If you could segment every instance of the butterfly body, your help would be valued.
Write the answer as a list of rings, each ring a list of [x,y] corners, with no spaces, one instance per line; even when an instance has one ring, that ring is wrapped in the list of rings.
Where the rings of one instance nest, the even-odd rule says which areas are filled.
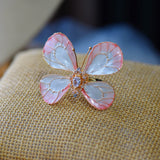
[[[64,34],[60,33],[54,33],[48,40],[45,45],[43,49],[44,57],[45,61],[52,67],[57,69],[61,69],[73,72],[70,77],[66,77],[58,75],[47,75],[43,77],[40,81],[40,89],[44,100],[49,104],[53,104],[58,102],[68,90],[70,87],[72,91],[75,98],[79,93],[82,93],[88,102],[94,107],[99,110],[103,110],[108,108],[113,102],[115,96],[113,88],[107,83],[103,82],[99,79],[95,79],[90,76],[95,75],[106,75],[114,73],[120,70],[122,66],[123,62],[123,55],[121,50],[118,45],[111,42],[103,42],[96,45],[92,48],[89,48],[89,50],[85,57],[81,67],[78,67],[76,54],[72,44],[69,40]],[[84,63],[87,57],[87,61],[85,67],[83,68]]]
[[[75,70],[72,76],[70,77],[71,83],[71,89],[73,93],[73,94],[77,94],[80,93],[85,84],[88,82],[89,78],[88,74],[84,74],[81,70],[81,68],[77,68],[76,72]]]

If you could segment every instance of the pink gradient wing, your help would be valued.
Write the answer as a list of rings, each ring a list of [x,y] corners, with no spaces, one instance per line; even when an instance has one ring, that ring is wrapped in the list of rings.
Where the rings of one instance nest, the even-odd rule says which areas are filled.
[[[90,104],[94,107],[99,110],[104,110],[108,108],[113,102],[115,96],[114,91],[112,87],[106,83],[102,82],[90,82],[86,84],[82,90],[82,92],[84,96]]]
[[[48,64],[52,67],[57,69],[61,69],[66,70],[73,71],[77,69],[77,61],[76,56],[73,50],[73,46],[69,39],[63,34],[61,33],[56,33],[49,37],[46,43],[45,44],[44,49],[43,47],[44,58]]]
[[[119,46],[118,45],[111,42],[103,42],[94,46],[89,55],[88,58],[84,71],[85,72],[88,74],[93,75],[102,75],[111,74],[116,72],[120,70],[123,64],[123,55],[121,50]]]
[[[53,104],[59,101],[63,95],[67,92],[70,86],[70,79],[66,77],[57,75],[47,75],[43,77],[40,81],[40,90],[44,100],[46,102],[49,104]]]

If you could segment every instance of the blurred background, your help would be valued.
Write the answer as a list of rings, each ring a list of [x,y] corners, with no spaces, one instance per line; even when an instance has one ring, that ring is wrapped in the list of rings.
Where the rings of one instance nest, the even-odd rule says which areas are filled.
[[[156,65],[160,65],[160,25],[159,21],[160,12],[159,8],[160,2],[157,0],[80,0],[82,1],[74,0],[27,0],[29,1],[23,0],[0,0],[0,19],[1,23],[0,28],[0,46],[1,50],[0,55],[0,65],[3,72],[8,66],[12,58],[20,51],[35,48],[42,48],[47,38],[55,32],[61,32],[67,35],[72,42],[75,48],[77,53],[86,53],[89,47],[103,41],[111,41],[118,44],[121,47],[124,54],[124,59],[139,62]]]

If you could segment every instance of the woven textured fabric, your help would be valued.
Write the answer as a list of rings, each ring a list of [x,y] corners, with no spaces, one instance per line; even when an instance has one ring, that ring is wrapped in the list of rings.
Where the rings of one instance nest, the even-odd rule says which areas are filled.
[[[74,98],[71,91],[67,92],[63,98],[55,105],[49,105],[45,103],[40,94],[39,83],[40,79],[45,75],[50,73],[64,75],[68,75],[71,73],[61,70],[57,70],[50,67],[43,61],[41,50],[32,50],[18,55],[0,82],[0,159],[87,159],[97,160],[104,159],[127,159],[131,160],[140,159],[144,159],[155,160],[160,159],[160,66],[153,66],[137,63],[125,61],[122,69],[117,74],[97,77],[107,82],[114,87],[116,96],[112,106],[103,111],[96,110],[88,103],[82,95]],[[82,61],[82,55],[78,55],[78,59],[81,64]]]

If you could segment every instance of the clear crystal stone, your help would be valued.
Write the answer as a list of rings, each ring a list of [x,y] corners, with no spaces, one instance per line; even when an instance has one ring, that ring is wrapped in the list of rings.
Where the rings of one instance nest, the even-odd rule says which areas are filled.
[[[73,80],[73,86],[75,87],[79,87],[79,86],[81,82],[81,81],[80,77],[74,77]]]
[[[77,70],[80,74],[81,72],[81,68],[77,68]]]

